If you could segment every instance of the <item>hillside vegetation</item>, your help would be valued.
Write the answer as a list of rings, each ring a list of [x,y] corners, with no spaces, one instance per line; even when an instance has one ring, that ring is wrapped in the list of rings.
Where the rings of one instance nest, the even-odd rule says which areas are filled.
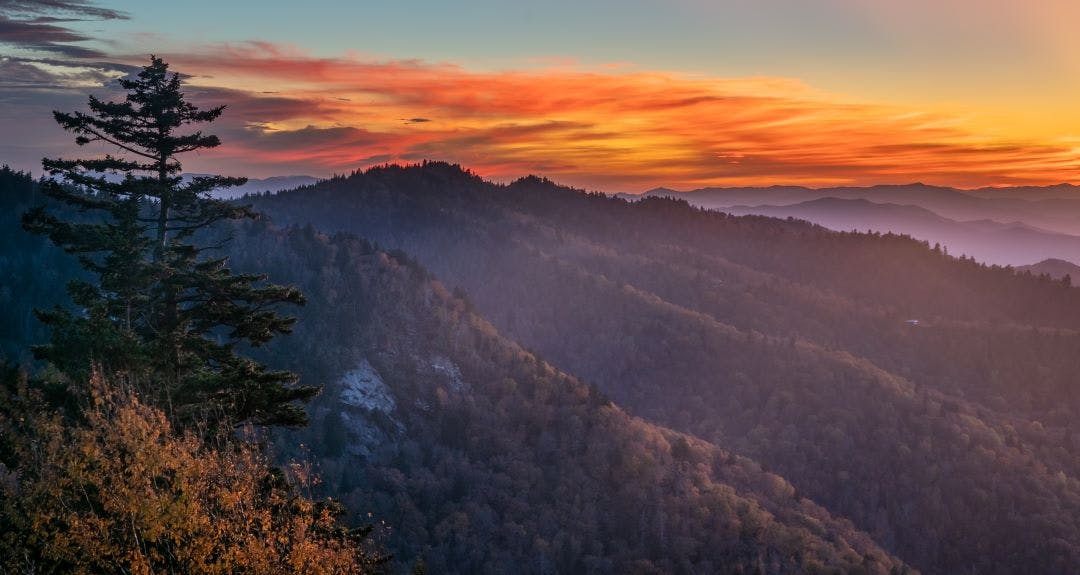
[[[558,370],[506,338],[401,251],[390,254],[350,235],[325,236],[310,226],[281,230],[262,221],[220,230],[233,236],[227,254],[236,270],[262,270],[275,280],[299,286],[309,298],[294,333],[254,353],[276,367],[299,370],[303,382],[324,384],[323,394],[310,405],[311,426],[275,434],[279,461],[309,461],[319,481],[316,491],[344,504],[346,519],[359,526],[378,520],[377,540],[393,553],[402,572],[420,566],[437,573],[554,572],[909,573],[914,571],[844,519],[835,517],[796,490],[790,483],[743,456],[629,415],[598,390]],[[21,194],[32,194],[33,182],[22,176]],[[11,243],[27,242],[18,231]]]
[[[702,438],[767,465],[833,513],[848,518],[886,548],[926,572],[1065,572],[1080,559],[1080,429],[1076,425],[1080,292],[1063,283],[951,257],[920,242],[897,235],[838,233],[802,222],[710,213],[664,197],[630,203],[529,178],[504,186],[491,184],[454,166],[436,164],[380,168],[274,196],[256,198],[256,206],[280,224],[312,224],[325,231],[348,230],[414,256],[450,286],[461,290],[497,328],[563,369],[587,380],[631,413]]]

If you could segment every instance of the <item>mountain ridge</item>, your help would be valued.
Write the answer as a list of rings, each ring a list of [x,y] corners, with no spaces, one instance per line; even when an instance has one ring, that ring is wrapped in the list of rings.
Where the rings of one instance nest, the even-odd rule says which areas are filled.
[[[1080,279],[1080,267],[1072,262],[1065,260],[1054,258],[1048,258],[1033,264],[1017,267],[1017,271],[1022,272],[1029,272],[1036,275],[1046,274],[1056,279],[1060,279],[1067,275],[1073,277]]]
[[[859,230],[864,231],[903,233],[921,240],[942,244],[952,253],[971,256],[984,263],[1019,266],[1029,262],[1052,257],[1060,259],[1080,259],[1080,237],[1040,228],[1021,221],[1005,222],[994,220],[958,221],[943,217],[928,209],[912,204],[879,203],[866,198],[845,198],[823,197],[785,206],[765,205],[750,206],[738,205],[722,208],[726,212],[738,215],[756,214],[782,218],[794,217],[818,224],[837,231]]]
[[[976,564],[985,572],[1006,572],[1023,564],[1060,572],[1079,551],[1066,544],[1049,555],[1036,551],[1044,537],[1071,542],[1080,528],[1066,510],[1080,508],[1075,450],[1053,438],[1070,432],[1072,403],[1062,401],[1074,384],[1077,293],[1061,284],[949,256],[902,235],[839,233],[806,223],[701,210],[682,201],[654,197],[632,202],[564,187],[536,177],[495,185],[447,163],[409,167],[391,166],[332,180],[300,193],[259,198],[255,206],[283,225],[311,222],[327,231],[355,231],[389,248],[404,250],[468,298],[501,330],[562,368],[588,380],[634,414],[704,438],[775,468],[800,491],[855,524],[925,573],[947,573]],[[1020,505],[1030,511],[1004,517],[986,511],[1000,505]],[[1025,386],[1014,384],[1037,366],[1046,376]],[[1033,533],[1027,541],[998,538],[996,533]],[[1050,518],[1033,530],[1022,525],[1034,516]],[[975,492],[988,499],[985,507],[967,504]],[[1020,487],[1028,480],[1040,485],[1036,492]],[[1032,477],[1031,464],[1047,470]]]
[[[218,231],[232,239],[225,254],[237,271],[257,271],[302,288],[309,298],[295,332],[254,353],[279,367],[295,368],[307,382],[325,382],[325,393],[311,405],[312,426],[275,436],[282,460],[311,461],[322,478],[321,494],[346,502],[357,525],[380,520],[379,536],[399,558],[398,569],[405,572],[417,561],[442,573],[561,572],[660,572],[731,571],[893,574],[914,572],[845,519],[835,517],[758,464],[702,440],[632,417],[594,388],[548,364],[504,336],[403,252],[389,253],[349,234],[323,235],[310,226],[277,229],[264,218]],[[48,273],[71,273],[75,263],[27,267],[25,275],[8,274],[8,267],[22,270],[22,258],[0,258],[0,295],[11,297],[10,277],[30,286],[57,284]],[[42,251],[24,253],[35,260],[60,251],[9,224],[0,235],[6,255],[24,255],[16,246],[31,243]],[[33,203],[35,183],[27,177],[12,185],[0,171],[0,200],[6,208]],[[37,304],[59,303],[60,295],[48,292]],[[25,339],[33,335],[15,328],[10,334]],[[2,217],[18,216],[17,209],[4,210]]]
[[[335,432],[327,418],[366,422],[350,428],[354,438],[377,437],[364,458],[320,458],[322,469],[332,472],[328,492],[360,507],[365,497],[379,498],[374,488],[347,489],[359,481],[346,469],[359,465],[366,476],[406,473],[405,478],[426,474],[408,454],[410,449],[439,452],[451,460],[467,454],[472,475],[483,469],[496,477],[468,481],[498,492],[500,481],[529,481],[525,493],[538,492],[578,500],[582,492],[599,493],[606,463],[594,463],[561,481],[545,470],[549,488],[504,462],[509,458],[570,470],[593,449],[605,449],[615,461],[644,458],[633,474],[611,470],[622,478],[607,496],[599,495],[600,507],[586,506],[571,523],[568,513],[556,514],[548,526],[525,521],[520,509],[504,506],[499,497],[486,500],[464,493],[459,496],[507,515],[504,530],[525,529],[525,534],[550,540],[550,560],[558,572],[579,571],[587,567],[619,571],[642,569],[649,563],[661,570],[730,569],[736,564],[759,565],[772,574],[834,569],[872,573],[902,572],[903,566],[842,520],[833,519],[811,501],[797,497],[788,483],[751,462],[701,441],[631,417],[591,387],[549,365],[502,336],[414,262],[374,249],[367,243],[345,235],[322,236],[310,228],[280,232],[265,229],[258,234],[241,234],[250,245],[238,245],[236,263],[242,268],[277,270],[273,277],[298,283],[311,298],[294,339],[267,353],[291,359],[308,373],[341,374],[356,357],[397,401],[381,399],[357,410],[344,405],[342,383],[330,384],[324,400],[313,404],[315,426],[300,435],[302,443],[319,446],[318,434]],[[415,519],[397,527],[419,538],[398,542],[441,572],[500,572],[505,558],[478,550],[459,556],[451,544],[480,526],[438,535],[440,523],[453,520],[455,514],[429,509],[425,514],[428,536],[423,536]],[[592,558],[570,543],[585,536],[572,527],[585,518],[616,535],[620,521],[630,532],[629,540],[682,539],[680,552],[666,546],[623,551],[609,539],[612,550]],[[285,263],[298,257],[341,271],[332,283],[289,270]],[[396,506],[376,505],[379,516],[399,516],[401,495],[408,494],[422,504],[420,487],[398,490]],[[667,484],[681,496],[653,508],[661,494],[646,491],[652,483]],[[317,337],[325,325],[339,325],[344,319],[352,333],[341,332],[331,343]],[[759,536],[740,530],[739,524],[760,520],[769,525]],[[689,538],[705,525],[713,525],[707,547]],[[483,513],[463,505],[459,510],[473,522],[485,522]],[[649,518],[650,535],[640,535],[638,516]],[[816,524],[832,535],[829,543],[808,528]],[[465,471],[449,471],[452,481],[465,481]],[[519,436],[524,443],[511,451],[503,447]],[[792,536],[802,541],[793,548],[783,540]],[[309,357],[328,357],[326,362],[312,362]],[[739,519],[725,515],[737,508]]]
[[[1030,225],[1053,232],[1080,235],[1080,188],[1071,184],[1063,184],[1038,188],[1031,187],[962,189],[915,183],[858,187],[847,186],[815,188],[792,186],[702,188],[680,192],[664,188],[650,190],[637,198],[664,196],[682,199],[701,207],[723,210],[736,206],[785,206],[828,197],[843,199],[865,199],[875,203],[888,203],[902,205],[916,205],[948,219],[966,221],[983,219],[1005,222],[1018,220]],[[627,199],[634,199],[628,195],[621,195]]]

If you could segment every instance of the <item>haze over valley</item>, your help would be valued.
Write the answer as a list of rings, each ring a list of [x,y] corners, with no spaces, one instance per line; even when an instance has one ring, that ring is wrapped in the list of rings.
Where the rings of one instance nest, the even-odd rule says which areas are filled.
[[[660,196],[684,199],[694,205],[738,215],[754,214],[806,220],[839,231],[869,231],[902,234],[943,246],[955,255],[965,255],[987,264],[1019,266],[1033,264],[1046,259],[1060,259],[1072,262],[1080,261],[1080,189],[1070,185],[1049,186],[1042,188],[1002,188],[966,190],[917,184],[854,188],[805,188],[780,186],[765,188],[708,188],[682,192],[661,188],[648,191],[645,196]]]

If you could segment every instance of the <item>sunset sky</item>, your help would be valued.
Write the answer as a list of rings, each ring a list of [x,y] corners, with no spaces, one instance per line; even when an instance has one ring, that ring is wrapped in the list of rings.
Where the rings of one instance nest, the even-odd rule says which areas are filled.
[[[225,143],[221,148],[186,160],[187,170],[262,177],[289,174],[330,175],[389,161],[450,160],[501,182],[532,173],[593,190],[639,192],[657,186],[688,188],[715,185],[929,183],[962,186],[1080,182],[1080,11],[1076,0],[738,0],[416,1],[343,3],[317,0],[252,4],[216,1],[91,3],[68,0],[0,0],[0,162],[40,173],[40,157],[72,153],[71,138],[52,123],[50,111],[82,108],[87,92],[110,96],[109,82],[157,53],[188,78],[189,98],[198,104],[230,104],[225,116],[213,127]]]

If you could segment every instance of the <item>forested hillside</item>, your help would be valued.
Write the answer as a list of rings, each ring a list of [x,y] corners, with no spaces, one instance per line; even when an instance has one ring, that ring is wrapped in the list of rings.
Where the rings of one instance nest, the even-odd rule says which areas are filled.
[[[1065,572],[1080,559],[1080,430],[1072,416],[1080,406],[1076,385],[1080,292],[1062,283],[951,257],[901,236],[836,233],[806,223],[705,212],[678,201],[656,198],[634,203],[565,188],[531,177],[507,186],[493,185],[453,166],[435,163],[412,168],[384,167],[274,196],[256,198],[256,206],[281,224],[310,223],[326,231],[349,230],[416,257],[451,287],[459,288],[495,326],[564,370],[584,378],[631,412],[759,460],[789,480],[800,493],[851,519],[888,549],[926,572]]]
[[[0,235],[0,354],[13,361],[28,361],[31,356],[28,344],[47,341],[47,329],[33,317],[34,308],[43,309],[66,302],[66,285],[69,280],[82,276],[75,259],[55,247],[45,238],[24,232],[20,225],[22,214],[46,200],[37,190],[37,182],[28,174],[14,171],[4,165],[0,170],[0,229],[5,230]]]
[[[833,232],[801,222],[709,213],[666,198],[629,202],[561,187],[532,177],[507,186],[490,184],[454,166],[376,169],[282,194],[249,198],[277,224],[302,226],[284,233],[265,221],[238,228],[227,253],[240,269],[268,271],[273,280],[298,284],[310,298],[295,332],[258,356],[327,388],[311,407],[312,427],[278,437],[282,458],[308,457],[323,471],[323,493],[342,497],[358,521],[368,512],[389,526],[388,541],[403,569],[419,558],[440,572],[526,562],[530,571],[685,570],[731,565],[780,572],[813,566],[889,570],[891,553],[925,572],[1068,572],[1078,559],[1080,503],[1080,431],[1074,422],[1078,291],[1062,282],[953,258],[907,237]],[[31,287],[50,278],[15,254],[4,265],[24,267],[29,288],[4,284],[17,300],[49,304],[50,290]],[[32,336],[28,302],[4,310],[14,348]],[[33,181],[9,172],[17,196],[4,201],[22,206],[33,202]],[[16,230],[3,240],[20,251],[59,257]],[[379,242],[330,235],[344,229]],[[75,270],[60,257],[51,271]]]
[[[328,383],[323,395],[313,406],[314,425],[280,443],[308,445],[326,483],[324,489],[356,511],[369,511],[392,527],[392,548],[400,558],[420,557],[437,573],[504,572],[515,568],[534,573],[613,572],[887,572],[899,566],[866,537],[797,493],[785,480],[732,453],[628,416],[600,392],[559,371],[507,340],[404,255],[391,256],[347,235],[327,238],[308,228],[279,233],[265,227],[240,234],[231,251],[234,265],[268,270],[278,280],[294,282],[310,297],[297,331],[267,354],[284,366],[300,369],[305,380]]]
[[[902,573],[911,570],[844,519],[836,519],[781,478],[749,460],[704,441],[630,417],[601,392],[556,369],[505,338],[403,253],[389,254],[347,234],[327,237],[309,226],[286,231],[258,222],[233,228],[227,254],[238,270],[260,270],[303,289],[309,298],[295,333],[257,354],[276,367],[300,370],[304,383],[325,383],[324,393],[310,406],[312,426],[276,436],[281,461],[309,460],[322,480],[317,492],[342,501],[357,524],[379,521],[378,540],[394,553],[401,571],[423,564],[429,572],[460,573],[521,571],[531,573],[577,572]],[[34,183],[22,175],[16,197],[32,192]],[[23,242],[23,232],[8,228],[11,241]],[[27,287],[48,279],[30,273]]]
[[[1040,275],[1045,274],[1053,278],[1063,279],[1065,276],[1069,276],[1070,285],[1073,277],[1080,278],[1080,267],[1068,261],[1057,259],[1049,258],[1030,265],[1022,266],[1018,269],[1022,271],[1029,271],[1033,274]]]

